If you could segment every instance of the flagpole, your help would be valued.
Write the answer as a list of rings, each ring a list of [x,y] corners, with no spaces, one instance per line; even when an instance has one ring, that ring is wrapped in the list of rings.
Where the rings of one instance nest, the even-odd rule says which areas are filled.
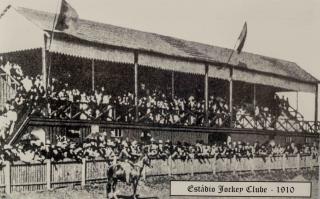
[[[57,18],[58,13],[59,5],[61,5],[61,1],[63,0],[58,0],[58,5],[57,3],[56,11],[54,17],[53,26],[52,24],[51,34],[52,36],[50,37],[50,41],[48,49],[49,50],[51,46],[52,40],[53,42],[54,35],[54,31]]]
[[[54,38],[54,31],[56,23],[59,10],[59,7],[61,7],[61,1],[63,0],[58,0],[58,5],[57,3],[56,11],[54,17],[53,23],[51,31],[50,42],[49,40],[48,50],[52,49],[51,48],[51,45]],[[51,70],[52,60],[51,56],[49,56],[48,73],[47,81],[50,86],[50,82]]]
[[[233,128],[233,67],[234,69],[233,65],[230,66],[229,87],[229,105],[230,123],[230,128]],[[243,41],[241,41],[241,37],[242,37],[245,39],[246,35],[246,31],[245,34],[244,38],[243,36],[243,32],[244,30],[247,31],[245,28],[246,28],[246,21],[244,27],[243,29],[240,34],[240,35],[235,44],[232,51],[231,52],[226,63],[226,65],[228,65],[233,55],[235,50],[238,43],[238,41],[240,46]]]

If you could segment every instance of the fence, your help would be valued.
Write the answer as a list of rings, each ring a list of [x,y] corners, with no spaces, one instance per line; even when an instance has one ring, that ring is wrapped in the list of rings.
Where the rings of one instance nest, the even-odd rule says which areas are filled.
[[[92,183],[106,182],[107,176],[107,163],[103,160],[88,161],[84,159],[81,163],[73,161],[67,161],[54,163],[48,160],[44,163],[33,163],[27,164],[19,162],[13,164],[7,163],[0,171],[0,191],[8,193],[15,192],[42,190],[61,187],[79,185],[83,186]],[[309,168],[313,169],[319,165],[317,160],[313,159],[309,156],[299,156],[284,157],[286,156],[267,158],[264,161],[262,158],[246,159],[239,161],[235,159],[221,159],[209,158],[206,162],[201,164],[198,160],[189,161],[173,160],[152,160],[151,164],[152,168],[146,168],[143,172],[143,179],[147,176],[174,175],[188,174],[193,175],[196,173],[208,173],[215,174],[219,172],[226,172],[253,171],[264,170],[269,171],[277,169],[279,170]]]

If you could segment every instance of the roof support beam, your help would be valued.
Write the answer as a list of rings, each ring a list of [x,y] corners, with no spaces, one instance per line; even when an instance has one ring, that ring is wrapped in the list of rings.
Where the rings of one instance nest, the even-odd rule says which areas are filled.
[[[136,51],[134,54],[134,94],[135,116],[135,121],[137,122],[139,121],[139,117],[138,100],[138,96],[139,98],[138,93],[138,54]]]
[[[256,108],[257,104],[256,97],[256,84],[253,84],[253,109],[254,113],[253,111],[254,115],[254,127],[257,128],[257,118],[256,115],[257,117],[256,112]]]
[[[96,90],[95,89],[95,62],[93,58],[91,61],[91,72],[92,76],[91,80],[92,82],[91,83],[92,87],[92,91]]]
[[[175,97],[175,77],[174,79],[175,74],[173,70],[171,73],[171,89],[172,99],[176,98]]]
[[[204,91],[205,107],[204,106],[205,110],[205,125],[208,126],[209,124],[208,116],[209,116],[208,108],[209,104],[208,99],[209,82],[207,81],[209,81],[208,74],[208,64],[205,64],[205,69],[204,84],[204,89],[205,87]]]
[[[230,126],[232,129],[233,125],[233,68],[230,68],[230,72],[229,85],[229,106],[230,122]]]
[[[45,90],[47,90],[47,83],[48,79],[47,72],[47,37],[45,33],[44,35],[44,42],[42,48],[42,71],[43,85]]]

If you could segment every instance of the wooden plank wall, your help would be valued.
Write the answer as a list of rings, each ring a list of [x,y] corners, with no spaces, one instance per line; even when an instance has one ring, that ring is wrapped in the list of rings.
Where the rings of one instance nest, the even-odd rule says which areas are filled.
[[[94,183],[105,182],[107,178],[107,169],[108,165],[105,161],[100,159],[101,160],[84,160],[83,162],[67,161],[56,163],[48,163],[49,161],[42,163],[35,163],[27,164],[19,162],[2,167],[0,171],[0,192],[21,192],[43,190],[49,188],[53,188],[82,185]],[[224,160],[220,159],[217,160],[213,159],[206,160],[206,163],[201,163],[197,160],[185,162],[180,160],[152,160],[150,169],[148,166],[145,170],[145,176],[174,175],[204,173],[233,172],[246,171],[269,170],[279,170],[309,168],[313,169],[319,166],[317,160],[307,156],[299,157],[278,157],[276,158],[263,160],[262,158],[246,159],[242,159],[241,161],[225,159]]]

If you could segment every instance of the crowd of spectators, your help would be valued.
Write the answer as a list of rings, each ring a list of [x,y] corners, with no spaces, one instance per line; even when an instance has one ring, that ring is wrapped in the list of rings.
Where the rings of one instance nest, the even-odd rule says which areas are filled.
[[[137,121],[134,107],[135,101],[133,92],[123,91],[112,95],[103,87],[96,88],[94,91],[72,87],[67,83],[54,78],[52,80],[50,88],[46,91],[43,84],[43,80],[41,75],[30,77],[24,74],[19,65],[8,63],[0,67],[11,76],[13,80],[18,82],[16,89],[16,95],[13,99],[8,101],[0,115],[1,126],[0,127],[0,137],[4,138],[13,132],[15,122],[21,118],[23,114],[27,113],[33,116],[64,119],[99,120],[108,121],[131,122]],[[139,98],[138,102],[139,112],[138,122],[165,125],[201,126],[230,127],[230,107],[227,99],[223,97],[211,95],[208,101],[208,123],[206,123],[205,112],[205,101],[192,95],[186,98],[176,96],[172,97],[165,94],[164,90],[158,89],[149,90],[143,82],[139,89]],[[247,122],[253,122],[253,119],[258,120],[257,124],[262,128],[276,128],[276,123],[279,117],[284,117],[289,118],[291,114],[287,111],[289,106],[288,101],[280,98],[275,94],[273,105],[269,107],[262,106],[250,107],[244,104],[238,105],[234,105],[234,127],[238,128],[242,128],[246,126],[243,122],[245,117]]]
[[[106,133],[98,133],[94,136],[89,137],[82,143],[71,140],[64,136],[58,136],[56,144],[52,144],[48,141],[44,143],[31,134],[27,134],[24,139],[13,148],[7,145],[0,150],[0,158],[3,164],[6,161],[15,161],[20,160],[27,163],[31,161],[38,161],[42,162],[47,159],[56,162],[67,160],[73,160],[81,162],[83,158],[96,160],[102,158],[110,164],[113,164],[119,161],[128,161],[134,163],[142,154],[146,154],[152,159],[159,159],[166,160],[170,157],[173,161],[179,159],[186,161],[198,160],[201,163],[206,163],[211,158],[221,159],[223,160],[234,159],[237,161],[259,157],[266,161],[266,157],[270,157],[272,163],[278,157],[300,154],[300,157],[306,156],[310,156],[314,159],[318,159],[318,147],[316,143],[310,144],[299,145],[292,142],[284,146],[277,144],[272,140],[262,144],[257,141],[253,143],[238,141],[232,141],[230,137],[225,142],[210,144],[206,144],[201,141],[197,141],[194,145],[184,142],[173,143],[169,140],[155,140],[149,133],[143,132],[139,140],[131,140],[127,138],[123,139],[114,137],[108,137]]]

